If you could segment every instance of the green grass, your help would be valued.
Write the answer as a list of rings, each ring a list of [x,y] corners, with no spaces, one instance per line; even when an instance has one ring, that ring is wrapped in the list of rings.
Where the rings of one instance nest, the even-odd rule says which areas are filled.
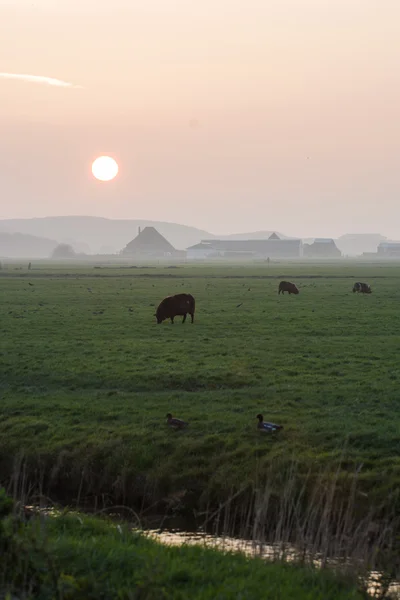
[[[0,472],[6,485],[20,468],[18,460],[26,461],[25,485],[41,482],[43,492],[67,502],[79,500],[130,503],[146,508],[161,500],[166,507],[178,493],[185,507],[200,509],[222,502],[239,490],[246,489],[246,503],[254,489],[273,481],[274,493],[279,496],[282,478],[295,463],[299,482],[306,472],[311,479],[341,462],[337,489],[347,495],[353,470],[359,468],[357,508],[364,515],[372,505],[400,506],[394,494],[400,485],[400,375],[398,353],[400,341],[400,267],[344,263],[340,265],[205,266],[141,269],[65,265],[39,268],[30,271],[3,269],[0,273],[1,321],[0,374]],[[184,290],[196,297],[196,322],[157,325],[152,313],[163,296]],[[284,424],[284,430],[274,437],[258,435],[255,416],[262,411],[265,419]],[[186,432],[169,431],[165,424],[165,414],[169,411],[191,423]],[[300,296],[277,296],[279,279],[294,279],[301,290]],[[369,281],[374,292],[369,297],[351,293],[354,280]]]
[[[160,600],[166,599],[183,600],[215,600],[262,599],[269,600],[295,598],[299,600],[360,600],[367,597],[358,592],[355,584],[328,571],[319,572],[314,568],[277,563],[267,563],[235,553],[229,554],[214,550],[188,546],[176,547],[163,546],[139,534],[134,534],[125,527],[115,527],[97,519],[82,517],[77,514],[55,518],[34,518],[28,524],[12,516],[0,520],[0,593],[18,594],[21,598],[77,600],[81,599]]]

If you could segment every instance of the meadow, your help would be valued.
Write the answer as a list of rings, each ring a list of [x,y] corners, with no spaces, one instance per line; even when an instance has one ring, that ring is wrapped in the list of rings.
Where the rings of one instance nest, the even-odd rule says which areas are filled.
[[[278,515],[282,503],[295,505],[297,512],[306,512],[313,498],[322,515],[328,502],[331,511],[330,524],[334,529],[351,501],[352,526],[367,515],[370,520],[399,516],[400,453],[399,350],[400,338],[400,267],[345,262],[337,264],[208,265],[142,268],[111,266],[34,264],[31,272],[12,264],[0,270],[1,326],[0,370],[0,482],[15,495],[41,493],[57,501],[87,508],[129,504],[144,518],[154,513],[198,517],[230,505],[232,519],[244,523],[249,511],[268,500],[269,514]],[[183,290],[196,296],[196,322],[155,324],[154,310],[163,297]],[[277,435],[261,435],[256,428],[259,411],[266,419],[285,426]],[[299,296],[277,296],[280,279],[294,280],[300,289]],[[175,432],[166,427],[166,412],[189,421],[187,430]],[[373,292],[369,297],[352,293],[353,282],[358,280],[370,282]]]

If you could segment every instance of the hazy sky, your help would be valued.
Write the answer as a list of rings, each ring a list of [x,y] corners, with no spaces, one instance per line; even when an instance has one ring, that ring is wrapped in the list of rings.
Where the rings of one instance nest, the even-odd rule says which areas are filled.
[[[377,232],[400,239],[400,0],[57,0],[0,0],[0,73],[33,75],[53,78],[74,85],[66,86],[0,77],[0,218],[74,214],[165,220],[197,226],[217,234],[273,228],[289,235],[334,236],[347,232]],[[101,153],[114,155],[121,169],[116,180],[105,184],[92,179],[90,164]]]

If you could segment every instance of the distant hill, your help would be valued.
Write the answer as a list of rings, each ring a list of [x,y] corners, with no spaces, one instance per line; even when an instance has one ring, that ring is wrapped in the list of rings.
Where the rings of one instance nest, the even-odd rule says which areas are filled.
[[[274,231],[261,231],[223,235],[216,235],[200,229],[174,223],[140,220],[116,220],[98,217],[84,216],[64,216],[27,219],[18,219],[0,220],[0,232],[19,234],[23,234],[37,241],[27,239],[18,246],[16,237],[12,242],[10,237],[4,238],[0,250],[0,256],[20,257],[25,256],[48,257],[58,243],[69,243],[77,253],[98,254],[117,254],[138,235],[138,228],[153,227],[172,244],[175,249],[183,250],[205,239],[244,240],[268,239]],[[334,240],[343,255],[357,256],[365,252],[376,252],[378,244],[388,238],[380,234],[346,234]],[[294,239],[279,232],[274,232],[282,239]],[[312,243],[314,238],[302,240],[307,243]],[[4,253],[8,247],[8,254]]]
[[[0,231],[0,258],[47,258],[58,244],[58,243],[54,240],[27,234],[15,233],[11,233],[4,231]]]
[[[46,238],[50,236],[56,239],[58,243],[67,243],[73,246],[76,251],[83,251],[94,254],[102,252],[106,249],[108,253],[116,253],[123,249],[133,238],[137,236],[139,227],[154,226],[176,249],[181,250],[197,243],[202,239],[211,239],[215,237],[213,234],[196,228],[173,223],[139,220],[115,220],[98,217],[74,216],[66,216],[64,217],[50,217],[27,219],[18,219],[0,220],[0,230],[27,234]]]

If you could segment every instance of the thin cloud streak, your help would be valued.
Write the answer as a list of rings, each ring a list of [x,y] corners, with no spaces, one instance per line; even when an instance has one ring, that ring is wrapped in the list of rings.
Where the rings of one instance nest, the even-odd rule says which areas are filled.
[[[6,73],[0,72],[0,78],[7,79],[19,80],[32,83],[36,83],[48,85],[58,87],[81,88],[82,86],[77,85],[54,78],[43,76],[32,75],[26,74]]]

